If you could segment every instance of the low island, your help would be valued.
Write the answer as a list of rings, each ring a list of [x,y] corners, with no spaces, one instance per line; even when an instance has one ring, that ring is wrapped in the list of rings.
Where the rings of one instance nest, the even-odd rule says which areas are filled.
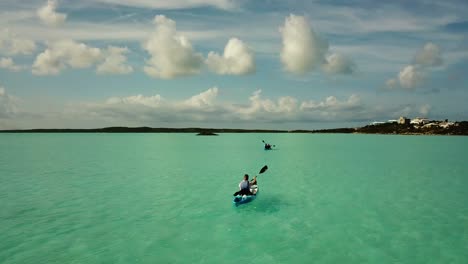
[[[199,133],[198,132],[197,136],[218,136],[218,134],[211,132],[204,131]]]
[[[196,133],[200,136],[216,136],[220,133],[330,133],[353,134],[390,134],[413,135],[468,135],[468,121],[455,122],[441,121],[427,121],[416,123],[412,123],[405,119],[401,122],[397,121],[385,122],[375,122],[366,126],[351,128],[339,128],[315,130],[276,130],[254,129],[236,129],[214,128],[162,128],[140,127],[111,127],[91,129],[31,129],[23,130],[19,129],[11,130],[0,130],[0,133]]]

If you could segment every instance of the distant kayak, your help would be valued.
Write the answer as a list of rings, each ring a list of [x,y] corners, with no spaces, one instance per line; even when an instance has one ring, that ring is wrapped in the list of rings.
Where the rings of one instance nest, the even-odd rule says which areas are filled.
[[[243,204],[248,203],[252,201],[256,198],[257,195],[259,190],[258,185],[252,185],[250,188],[250,190],[253,195],[236,195],[233,200],[233,204],[237,206]]]
[[[263,139],[262,141],[264,144],[264,149],[267,150],[272,150],[273,147],[277,147],[274,145],[270,145],[272,144],[266,143]]]

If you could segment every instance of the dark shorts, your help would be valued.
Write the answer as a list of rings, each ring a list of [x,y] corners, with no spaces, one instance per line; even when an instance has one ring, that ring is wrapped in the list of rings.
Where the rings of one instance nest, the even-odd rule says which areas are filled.
[[[250,189],[243,189],[239,191],[235,193],[234,192],[234,196],[239,195],[253,195],[250,191]]]

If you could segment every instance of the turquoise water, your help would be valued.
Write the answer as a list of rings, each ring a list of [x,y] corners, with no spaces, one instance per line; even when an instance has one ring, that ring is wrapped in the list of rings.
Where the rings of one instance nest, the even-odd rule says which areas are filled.
[[[197,137],[192,134],[0,134],[0,263],[285,263],[468,263],[468,137],[305,134],[223,134],[217,137]],[[270,169],[258,177],[260,194],[253,202],[236,208],[232,206],[232,195],[244,173],[256,174],[264,164]],[[277,150],[263,151],[262,138],[276,145]]]

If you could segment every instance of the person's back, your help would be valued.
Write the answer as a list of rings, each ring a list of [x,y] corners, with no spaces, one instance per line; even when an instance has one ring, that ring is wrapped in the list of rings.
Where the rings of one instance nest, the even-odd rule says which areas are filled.
[[[249,190],[250,185],[248,179],[247,181],[244,177],[244,181],[243,179],[239,184],[239,189],[242,190]]]
[[[248,179],[248,175],[246,174],[245,173],[244,178],[239,184],[239,188],[240,190],[238,192],[234,193],[234,197],[236,195],[250,195],[252,194],[250,190],[250,183]]]

